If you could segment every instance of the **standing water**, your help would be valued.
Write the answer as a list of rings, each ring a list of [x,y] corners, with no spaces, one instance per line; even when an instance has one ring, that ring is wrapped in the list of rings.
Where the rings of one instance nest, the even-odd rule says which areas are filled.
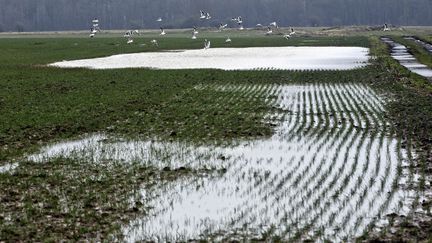
[[[432,69],[431,69],[427,66],[418,62],[418,61],[409,51],[407,47],[396,42],[389,38],[385,37],[384,37],[380,39],[391,47],[391,55],[395,60],[399,61],[400,64],[405,67],[409,70],[424,77],[428,78],[432,78]]]
[[[179,241],[205,239],[214,240],[259,239],[268,233],[289,240],[298,237],[312,239],[326,239],[341,241],[360,236],[371,223],[379,223],[379,219],[390,213],[408,213],[414,192],[401,190],[396,186],[401,180],[398,168],[407,164],[408,153],[401,147],[401,142],[395,138],[384,118],[384,101],[367,86],[356,84],[327,84],[317,83],[305,85],[252,85],[238,86],[230,85],[220,86],[215,84],[197,88],[224,91],[235,89],[244,91],[252,97],[257,90],[265,90],[269,97],[277,97],[272,103],[281,109],[280,117],[282,121],[273,136],[267,139],[241,142],[230,147],[198,147],[180,142],[124,141],[107,140],[105,135],[97,135],[81,140],[59,144],[45,148],[41,153],[29,157],[35,161],[42,161],[61,156],[85,158],[97,162],[106,158],[126,162],[139,161],[156,166],[187,166],[193,168],[226,168],[226,173],[220,177],[200,178],[190,178],[162,185],[153,190],[141,190],[142,198],[149,199],[150,209],[147,216],[132,221],[122,229],[127,241]]]

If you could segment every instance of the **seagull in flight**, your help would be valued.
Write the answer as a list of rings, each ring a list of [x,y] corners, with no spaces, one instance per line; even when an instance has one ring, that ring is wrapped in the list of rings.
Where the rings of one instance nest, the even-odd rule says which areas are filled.
[[[211,16],[209,12],[205,12],[202,10],[200,10],[200,19],[204,19],[208,20],[211,19]]]
[[[296,33],[292,27],[290,29],[290,33],[289,34],[285,34],[284,37],[284,38],[288,39],[292,37],[292,36],[296,34]]]
[[[193,27],[193,32],[195,35],[199,33],[196,26]]]
[[[194,40],[197,39],[196,34],[194,31],[192,34],[192,38],[190,38]]]
[[[233,41],[229,38],[231,37],[227,37],[227,40],[226,38],[225,43],[231,43]]]
[[[239,25],[243,23],[242,17],[240,16],[236,17],[233,17],[231,20],[235,22],[237,22],[238,25],[239,23]]]
[[[211,42],[206,39],[205,40],[204,45],[204,49],[209,49],[211,46]]]
[[[219,30],[221,31],[227,27],[229,25],[226,24],[222,24],[222,22],[219,26]]]
[[[153,39],[153,40],[149,42],[155,46],[159,46],[157,40]]]
[[[139,31],[137,30],[128,30],[124,35],[125,38],[128,38],[127,43],[128,44],[130,44],[134,42],[133,37],[134,34],[139,34]]]
[[[269,24],[269,26],[273,26],[274,27],[279,28],[277,24],[277,22],[273,22]]]
[[[155,21],[160,22],[162,22],[162,18],[160,17]]]
[[[90,30],[90,38],[92,38],[97,34],[95,33],[100,32],[99,24],[99,20],[96,18],[95,17],[92,21],[92,28]]]
[[[273,33],[273,31],[271,27],[269,25],[267,29],[266,35],[269,35]]]
[[[166,35],[166,33],[164,29],[165,28],[160,27],[160,35],[162,36]]]
[[[384,27],[383,31],[390,31],[390,29],[387,24],[386,22],[384,25]]]
[[[200,19],[206,19],[206,13],[202,10],[200,10]]]

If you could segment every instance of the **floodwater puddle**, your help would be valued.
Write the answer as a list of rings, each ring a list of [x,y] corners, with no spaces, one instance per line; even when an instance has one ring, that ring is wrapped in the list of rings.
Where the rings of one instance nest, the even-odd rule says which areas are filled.
[[[425,65],[420,63],[409,51],[407,47],[392,40],[392,39],[385,37],[384,37],[380,39],[385,43],[391,47],[391,56],[396,60],[403,66],[415,73],[427,78],[432,78],[432,69]]]
[[[8,163],[2,166],[0,166],[0,174],[3,173],[10,173],[14,171],[19,165],[18,163]]]
[[[409,37],[404,37],[404,39],[411,41],[413,41],[418,44],[424,48],[430,53],[432,54],[432,44],[426,42],[419,39],[419,38],[412,36],[407,36]]]
[[[144,188],[141,192],[143,198],[151,198],[148,215],[134,220],[122,228],[127,242],[146,241],[181,241],[205,239],[216,240],[254,239],[258,239],[268,232],[288,240],[299,234],[302,239],[326,239],[341,241],[359,236],[373,223],[390,213],[408,214],[411,208],[410,203],[416,192],[395,187],[402,179],[397,169],[408,164],[409,153],[401,147],[401,141],[391,135],[384,117],[384,101],[367,86],[358,84],[330,84],[316,83],[303,85],[274,85],[272,92],[276,95],[272,103],[286,112],[272,137],[253,141],[246,141],[230,146],[196,146],[179,142],[164,142],[112,139],[105,135],[98,134],[74,141],[61,143],[43,148],[39,154],[31,155],[29,159],[41,162],[57,157],[78,157],[88,159],[96,163],[105,160],[129,162],[136,161],[161,167],[225,168],[227,172],[218,177],[188,178],[158,186],[150,191]],[[219,86],[217,90],[230,90],[233,86]],[[246,89],[251,96],[255,95],[250,89]]]
[[[49,65],[54,67],[67,68],[113,69],[124,68],[178,69],[210,69],[233,70],[258,70],[263,69],[292,70],[346,70],[364,67],[368,64],[369,56],[369,49],[360,47],[252,47],[250,48],[213,48],[205,50],[181,50],[161,52],[150,52],[131,54],[125,54],[99,58],[58,62]]]

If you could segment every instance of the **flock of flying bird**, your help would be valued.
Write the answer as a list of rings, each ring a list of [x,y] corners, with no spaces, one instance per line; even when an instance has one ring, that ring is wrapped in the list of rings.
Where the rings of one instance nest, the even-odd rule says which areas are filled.
[[[99,24],[99,20],[96,18],[92,20],[92,26],[90,36],[92,39],[96,34],[101,31]],[[130,44],[134,42],[133,36],[140,33],[138,30],[128,30],[124,35],[125,38],[127,38],[127,44]],[[244,30],[243,23],[243,18],[240,16],[234,17],[230,20],[237,24],[239,30]],[[273,29],[279,29],[277,22],[271,22],[267,27],[266,35],[270,35],[273,34]],[[200,9],[200,20],[209,20],[212,18],[209,12],[206,12]],[[288,39],[296,34],[295,30],[291,27],[289,33],[282,36],[286,39]],[[191,39],[197,39],[198,29],[195,25],[193,28],[192,35]],[[221,32],[228,27],[228,24],[220,23],[218,28]],[[209,49],[211,45],[210,40],[209,42],[206,38],[204,44],[204,49]],[[160,35],[165,37],[166,33],[164,28],[160,26]],[[390,27],[385,23],[383,31],[390,31]],[[159,46],[157,40],[153,39],[151,42],[152,45]],[[225,41],[227,43],[231,43],[232,41],[228,35]],[[265,26],[258,24],[255,26],[258,28],[262,28]],[[161,22],[164,20],[160,17],[156,21]]]
[[[101,31],[99,25],[99,21],[96,17],[92,22],[92,26],[90,36],[92,39],[96,34]],[[134,42],[133,35],[139,35],[139,30],[128,30],[124,35],[125,38],[127,38],[127,44],[130,44]],[[240,16],[230,19],[237,24],[239,30],[244,30],[243,23],[243,18]],[[271,35],[274,28],[278,29],[279,27],[276,22],[272,22],[267,26],[267,30],[266,35]],[[209,12],[206,12],[200,9],[200,20],[209,20],[212,18]],[[290,32],[288,34],[284,34],[283,37],[287,39],[291,38],[296,33],[293,28],[290,28]],[[191,39],[196,40],[198,33],[198,29],[195,25],[193,28],[192,35]],[[211,45],[210,40],[209,42],[206,38],[204,44],[204,49],[209,49]],[[218,28],[220,32],[228,27],[228,24],[223,24],[221,23]],[[166,33],[164,28],[160,26],[160,35],[165,37]],[[231,38],[228,35],[225,42],[230,43],[232,42]],[[151,43],[156,46],[158,46],[157,40],[152,40]],[[257,23],[256,27],[263,28],[263,25]],[[161,17],[156,20],[158,22],[162,22],[163,20]]]

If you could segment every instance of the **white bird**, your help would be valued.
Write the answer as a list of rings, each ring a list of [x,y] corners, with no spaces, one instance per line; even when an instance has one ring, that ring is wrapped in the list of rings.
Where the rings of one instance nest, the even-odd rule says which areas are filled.
[[[237,22],[237,24],[242,24],[243,22],[242,17],[241,16],[235,17],[230,20]]]
[[[284,38],[288,39],[292,37],[292,36],[296,34],[296,33],[292,27],[290,29],[290,33],[289,34],[285,34],[284,37]]]
[[[269,24],[269,26],[273,26],[277,28],[278,28],[277,22],[273,22]]]
[[[92,21],[92,28],[89,30],[91,30],[90,32],[90,36],[89,34],[90,38],[96,37],[95,36],[98,31],[99,33],[100,31],[99,24],[99,20],[96,18],[95,17]]]
[[[256,27],[258,28],[262,28],[264,26],[261,24],[257,24]]]
[[[200,19],[206,19],[206,13],[202,10],[200,10]]]
[[[271,27],[269,25],[267,29],[266,35],[269,35],[273,33],[273,31]]]
[[[199,33],[197,29],[198,28],[194,26],[193,28],[193,32],[195,35]]]
[[[206,39],[205,40],[204,45],[204,49],[209,49],[211,46],[211,42]]]
[[[244,27],[241,25],[240,24],[239,30],[244,30]]]
[[[290,34],[291,36],[297,33],[295,31],[291,26],[290,30]]]
[[[228,25],[226,24],[222,24],[222,22],[219,26],[219,30],[221,30],[225,29]]]
[[[192,37],[193,40],[197,39],[195,32],[193,32]]]
[[[231,43],[233,41],[229,38],[231,37],[227,37],[227,40],[226,38],[225,43]]]
[[[200,19],[204,19],[208,20],[211,19],[211,16],[209,12],[205,12],[202,10],[200,10]]]
[[[158,44],[157,40],[154,39],[149,42],[155,46],[158,46]]]
[[[208,20],[212,18],[211,17],[209,13],[207,11],[206,16],[207,21]]]
[[[383,31],[390,31],[390,29],[387,24],[386,22],[384,25],[384,27]]]
[[[155,21],[160,22],[162,22],[162,18],[160,17]]]
[[[139,31],[137,30],[128,30],[124,35],[125,38],[128,38],[127,43],[128,44],[129,44],[133,43],[134,39],[133,41],[133,35],[135,34],[139,34]]]
[[[160,31],[161,31],[160,34],[162,36],[166,35],[166,32],[165,31],[161,26]]]
[[[130,30],[126,31],[126,32],[123,37],[127,38],[132,36],[133,32]]]

